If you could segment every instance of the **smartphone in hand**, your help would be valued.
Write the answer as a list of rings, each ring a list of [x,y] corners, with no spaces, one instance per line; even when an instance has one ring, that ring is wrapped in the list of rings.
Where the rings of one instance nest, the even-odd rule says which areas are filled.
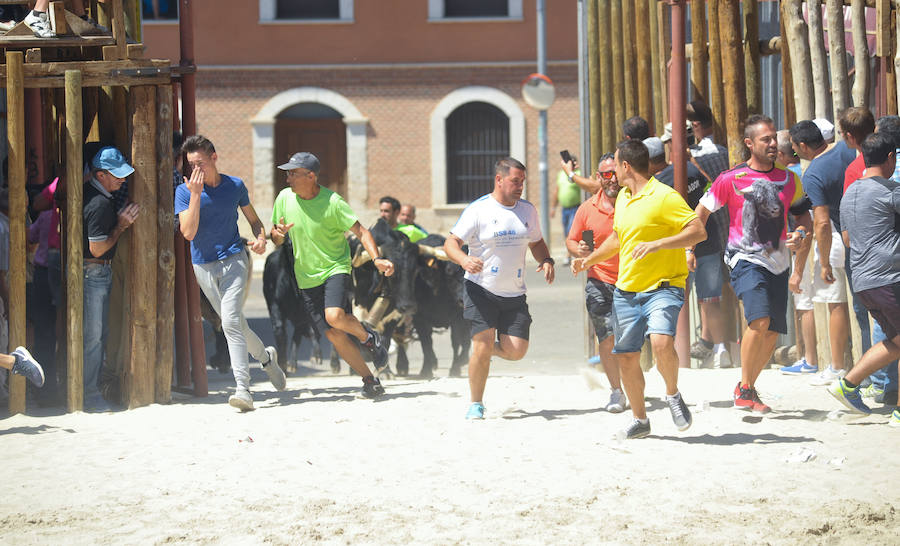
[[[594,249],[594,234],[593,230],[582,230],[582,241],[586,243],[589,247],[592,252]]]
[[[571,155],[568,150],[563,150],[559,153],[563,161],[564,162],[568,163],[573,161]]]

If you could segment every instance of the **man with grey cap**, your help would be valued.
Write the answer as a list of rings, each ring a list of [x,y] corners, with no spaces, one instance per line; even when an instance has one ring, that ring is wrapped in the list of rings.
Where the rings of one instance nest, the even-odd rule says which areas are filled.
[[[121,187],[127,177],[134,172],[134,168],[128,164],[121,152],[114,147],[108,146],[100,149],[91,161],[91,180],[84,185],[83,196],[83,359],[84,406],[87,411],[105,411],[111,409],[99,392],[99,377],[104,358],[104,349],[108,332],[108,318],[109,296],[112,278],[111,264],[119,238],[134,222],[141,210],[136,203],[128,203],[117,212],[112,194]]]
[[[199,286],[221,319],[223,332],[227,341],[232,370],[236,383],[235,393],[229,399],[229,404],[243,412],[253,410],[253,400],[249,390],[250,378],[248,352],[260,362],[270,381],[277,390],[283,390],[286,385],[285,375],[278,365],[275,347],[265,347],[257,335],[249,327],[243,313],[250,260],[244,246],[261,255],[266,249],[265,229],[249,199],[247,189],[239,178],[219,173],[216,166],[218,157],[213,142],[200,135],[195,135],[185,140],[182,150],[191,169],[190,178],[175,189],[175,212],[179,215],[180,229],[185,239],[191,241],[191,254],[194,272]],[[244,215],[254,235],[252,242],[245,242],[237,231],[238,207]]]
[[[285,237],[290,237],[294,254],[294,275],[304,304],[319,334],[325,334],[338,353],[363,380],[362,397],[376,398],[384,394],[384,389],[367,366],[358,346],[350,336],[372,352],[377,369],[387,363],[387,349],[378,333],[366,327],[350,312],[350,284],[351,262],[349,245],[345,237],[347,231],[352,232],[373,259],[374,266],[387,277],[393,274],[394,266],[390,261],[381,257],[371,233],[360,224],[357,216],[341,196],[317,183],[321,164],[314,154],[302,152],[293,155],[287,163],[277,166],[286,173],[287,187],[278,194],[273,205],[271,236],[276,245],[283,244]]]

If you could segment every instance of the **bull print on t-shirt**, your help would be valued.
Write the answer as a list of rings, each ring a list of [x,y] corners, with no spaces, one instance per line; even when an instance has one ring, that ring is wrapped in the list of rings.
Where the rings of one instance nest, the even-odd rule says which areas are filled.
[[[778,195],[784,185],[778,185],[768,180],[757,179],[749,186],[741,190],[735,183],[734,188],[736,193],[743,196],[744,200],[742,210],[743,237],[740,243],[744,250],[752,252],[762,250],[769,254],[779,249],[781,235],[785,226],[784,204]]]

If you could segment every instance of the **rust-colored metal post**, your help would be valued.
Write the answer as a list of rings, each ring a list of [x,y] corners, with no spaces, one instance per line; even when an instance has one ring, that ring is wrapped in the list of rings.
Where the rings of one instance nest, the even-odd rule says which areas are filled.
[[[674,188],[687,200],[686,166],[687,162],[687,140],[685,126],[686,87],[685,24],[685,0],[671,0],[671,54],[669,78],[669,114],[672,125],[672,139],[671,158],[674,171]],[[681,320],[675,339],[675,345],[680,367],[690,367],[690,334],[689,321]]]
[[[192,67],[194,63],[193,8],[193,2],[189,0],[179,0],[179,19],[181,67]],[[181,81],[182,107],[182,129],[185,137],[195,134],[196,130],[196,105],[195,98],[196,94],[195,77],[193,73],[182,74]]]

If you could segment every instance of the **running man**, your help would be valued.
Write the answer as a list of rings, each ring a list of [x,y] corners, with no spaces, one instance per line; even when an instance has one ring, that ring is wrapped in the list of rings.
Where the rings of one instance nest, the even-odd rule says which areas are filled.
[[[613,233],[589,257],[573,260],[572,269],[576,273],[619,254],[619,273],[613,298],[613,326],[615,341],[613,352],[617,357],[626,394],[631,403],[634,420],[623,432],[626,438],[641,438],[650,435],[650,424],[646,412],[644,397],[644,377],[640,365],[640,352],[645,338],[649,336],[658,369],[666,384],[667,401],[675,426],[682,431],[688,429],[692,422],[691,414],[677,387],[679,362],[674,343],[678,317],[684,301],[684,290],[688,273],[684,249],[705,240],[706,230],[677,191],[649,176],[649,151],[641,140],[627,140],[618,144],[615,156],[616,179],[623,188],[616,200]]]
[[[730,223],[725,259],[732,270],[730,280],[736,294],[743,303],[745,317],[748,324],[741,341],[741,378],[734,390],[734,407],[767,414],[772,409],[760,400],[755,388],[756,380],[774,352],[777,335],[787,333],[786,312],[792,249],[807,249],[810,241],[806,237],[812,228],[800,180],[793,173],[777,165],[777,133],[772,119],[762,115],[752,115],[745,124],[744,143],[750,154],[749,160],[720,175],[700,201],[695,211],[704,225],[711,214],[723,207],[728,207]],[[788,212],[794,215],[798,229],[788,237]],[[797,260],[794,267],[799,270],[804,265]]]
[[[363,380],[362,396],[370,399],[380,397],[385,392],[380,382],[369,369],[357,345],[349,336],[354,337],[373,353],[376,369],[385,366],[388,358],[386,349],[379,334],[365,326],[351,313],[350,290],[351,259],[349,244],[344,235],[349,230],[358,238],[380,272],[388,276],[393,274],[394,266],[390,261],[379,256],[378,249],[370,232],[360,224],[357,216],[341,196],[318,183],[320,163],[316,156],[307,152],[293,154],[288,163],[277,166],[286,173],[288,186],[277,195],[273,208],[273,227],[270,234],[274,243],[280,246],[288,235],[293,245],[295,278],[304,304],[319,335],[324,333],[339,354]]]
[[[468,371],[471,399],[466,419],[483,419],[485,412],[483,397],[492,355],[511,361],[521,360],[527,352],[531,319],[526,301],[525,268],[526,251],[530,250],[547,282],[553,283],[555,264],[543,239],[537,211],[531,203],[521,198],[526,178],[526,167],[514,158],[504,158],[495,163],[494,191],[474,201],[464,210],[443,246],[449,258],[465,269],[464,302],[464,317],[472,323],[472,349]],[[468,254],[461,249],[468,244]]]

